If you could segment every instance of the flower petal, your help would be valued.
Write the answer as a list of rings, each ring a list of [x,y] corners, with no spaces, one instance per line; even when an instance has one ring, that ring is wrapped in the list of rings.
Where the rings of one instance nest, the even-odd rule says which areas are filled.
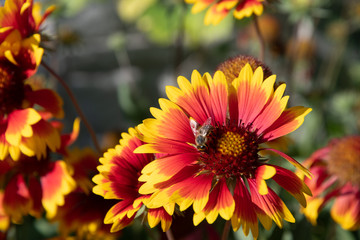
[[[105,224],[109,224],[114,223],[125,218],[131,218],[135,217],[135,213],[140,209],[141,205],[134,207],[133,204],[133,200],[131,199],[126,199],[124,200],[119,202],[112,207],[111,208],[106,215],[104,221]]]
[[[23,216],[28,214],[31,208],[32,203],[30,197],[29,191],[27,187],[24,179],[21,174],[16,174],[18,175],[13,176],[7,185],[4,193],[3,204],[4,209],[8,216],[15,222],[21,222]]]
[[[310,196],[312,196],[311,192],[307,185],[294,173],[284,168],[277,166],[273,166],[276,170],[276,175],[271,178],[276,181],[280,186],[286,190],[293,196],[294,196],[303,207],[306,207],[306,200],[304,194],[304,193]]]
[[[155,227],[161,220],[161,227],[164,232],[165,232],[170,228],[172,221],[172,216],[167,213],[163,208],[159,208],[155,209],[149,209],[148,212],[148,222],[150,227],[152,228]]]
[[[12,145],[17,145],[20,143],[21,137],[31,137],[33,133],[31,125],[32,125],[40,121],[41,117],[34,109],[30,108],[27,109],[19,110],[18,110],[11,112],[8,117],[8,126],[5,135],[7,141]]]
[[[184,211],[186,209],[193,203],[193,208],[195,212],[200,212],[205,206],[208,201],[209,197],[209,192],[211,188],[211,185],[213,177],[214,176],[210,175],[203,174],[201,175],[184,178],[184,180],[178,182],[170,187],[169,191],[172,191],[171,195],[170,200],[180,205],[180,211]],[[189,168],[186,174],[193,173],[194,175],[194,169]]]
[[[207,109],[203,105],[199,99],[196,95],[194,88],[188,80],[181,76],[177,78],[180,89],[170,86],[166,86],[166,93],[168,97],[171,101],[176,103],[182,108],[183,108],[186,113],[194,118],[197,122],[201,123],[205,121],[209,117],[209,113],[206,112]],[[192,76],[192,81],[203,81],[200,74],[194,69]],[[204,83],[198,86],[204,87],[207,85]]]
[[[341,191],[342,195],[337,196],[335,200],[334,204],[331,210],[331,215],[334,220],[339,224],[340,224],[342,228],[347,230],[354,231],[360,227],[360,192],[359,188],[348,183],[343,187]]]
[[[31,137],[22,139],[20,146],[21,151],[25,154],[29,151],[29,156],[35,155],[39,158],[46,156],[48,148],[54,152],[60,148],[61,142],[61,138],[58,129],[54,128],[48,121],[42,119],[36,123],[32,127],[33,134]]]
[[[185,153],[180,156],[178,155],[173,155],[165,157],[155,160],[151,162],[143,168],[142,173],[143,175],[138,179],[141,181],[146,179],[154,184],[164,181],[168,180],[172,176],[176,175],[180,170],[189,165],[196,162],[198,157],[198,153]],[[156,174],[156,179],[150,179],[145,175],[151,173]]]
[[[249,186],[251,193],[252,201],[262,210],[281,228],[282,228],[283,224],[283,219],[289,222],[295,222],[295,220],[293,216],[282,200],[276,195],[276,193],[269,188],[269,190],[268,194],[264,195],[260,195],[257,190],[258,188],[256,185],[256,181],[252,179],[248,179]]]
[[[3,190],[0,190],[0,231],[2,232],[6,232],[8,229],[10,225],[10,219],[8,215],[5,212],[3,204],[4,194]]]
[[[311,174],[309,170],[302,165],[294,159],[286,154],[282,152],[275,149],[269,148],[265,148],[262,150],[268,150],[274,152],[278,154],[282,157],[286,159],[290,163],[298,169],[302,171],[307,177],[311,178]]]
[[[245,17],[250,17],[253,13],[259,16],[262,14],[263,10],[263,6],[261,2],[261,0],[244,0],[237,6],[234,12],[234,17],[238,19],[241,19]]]
[[[64,117],[64,113],[62,108],[63,102],[61,98],[55,91],[48,89],[39,89],[41,90],[31,91],[27,91],[26,94],[26,98],[29,102],[33,104],[37,104],[45,109],[46,111],[51,112],[54,117],[58,118],[62,118]]]
[[[228,101],[228,88],[226,78],[224,74],[220,71],[217,71],[214,75],[212,79],[208,73],[204,75],[208,81],[210,90],[211,108],[209,107],[212,111],[213,112],[211,116],[216,120],[216,122],[220,124],[220,125],[224,125],[226,122],[227,113]]]
[[[189,132],[190,126],[189,119],[181,109],[175,104],[165,99],[160,99],[159,102],[161,109],[153,108],[150,109],[152,114],[158,121],[154,121],[150,119],[144,121],[143,125],[147,128],[142,130],[146,132],[146,129],[152,132],[156,131],[158,133],[152,137],[156,138],[163,137],[168,139],[172,139],[176,141],[187,142],[194,141],[194,136]],[[143,141],[151,141],[151,139],[148,140],[144,138]]]
[[[219,214],[223,219],[228,220],[232,217],[234,211],[235,205],[235,203],[232,195],[227,187],[225,179],[221,178],[219,181],[215,186],[210,193],[209,200],[206,205],[202,211],[203,211],[207,220],[209,224],[212,224],[216,219]]]
[[[285,135],[294,131],[299,127],[300,127],[303,122],[306,115],[312,111],[312,110],[313,109],[300,106],[296,106],[285,110],[280,116],[270,127],[265,130],[264,131],[264,138],[268,141],[270,141],[274,139]]]
[[[276,173],[276,171],[275,167],[268,165],[260,165],[256,170],[256,174],[255,172],[256,177],[256,181],[258,189],[258,191],[261,195],[265,195],[268,194],[268,188],[266,184],[265,180],[272,178]]]
[[[258,224],[257,215],[255,209],[256,207],[251,200],[251,197],[248,190],[245,185],[242,179],[239,179],[234,190],[234,194],[235,208],[233,216],[231,219],[231,221],[234,231],[236,231],[242,226],[243,231],[246,237],[248,234],[251,229],[252,234],[255,239],[258,237]]]
[[[42,188],[43,192],[43,198],[42,200],[43,206],[47,212],[47,218],[51,218],[55,216],[57,210],[57,206],[60,206],[64,204],[64,196],[69,193],[75,188],[76,184],[75,182],[68,172],[65,162],[61,161],[51,162],[52,166],[51,170],[45,175],[40,178]]]

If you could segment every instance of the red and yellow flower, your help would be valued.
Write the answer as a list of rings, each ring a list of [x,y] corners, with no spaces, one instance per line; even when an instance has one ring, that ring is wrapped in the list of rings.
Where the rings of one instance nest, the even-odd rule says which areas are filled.
[[[204,10],[210,6],[206,13],[205,17],[204,22],[207,25],[211,24],[216,25],[224,18],[225,18],[230,11],[234,9],[233,14],[235,18],[240,19],[247,17],[249,17],[254,14],[258,16],[262,15],[263,9],[263,0],[203,0],[185,0],[186,3],[190,4],[194,4],[192,8],[192,13],[197,13]]]
[[[3,207],[6,214],[13,222],[17,223],[21,222],[24,215],[30,214],[36,217],[40,217],[44,209],[48,218],[52,218],[56,213],[58,205],[64,205],[64,195],[68,194],[74,189],[75,183],[68,172],[64,161],[57,161],[53,162],[46,158],[38,159],[35,157],[28,157],[21,154],[21,158],[16,162],[9,158],[0,162],[1,167],[8,170],[4,173],[7,177],[7,183],[5,187],[2,202]]]
[[[55,8],[54,6],[50,6],[50,7],[46,9],[45,13],[41,16],[41,5],[39,2],[33,3],[33,0],[5,0],[4,6],[0,7],[0,27],[3,28],[7,27],[9,28],[18,30],[23,38],[26,38],[36,33],[40,33],[40,26],[48,16]]]
[[[139,146],[134,153],[151,154],[149,153],[165,154],[144,167],[140,180],[145,182],[139,189],[140,194],[153,194],[147,206],[151,208],[176,203],[182,211],[193,205],[194,213],[194,224],[197,225],[206,218],[209,223],[213,223],[219,215],[226,220],[231,220],[234,231],[242,227],[246,235],[251,231],[254,238],[258,237],[258,218],[266,229],[270,229],[273,220],[279,227],[283,227],[283,221],[294,222],[294,218],[284,203],[272,189],[268,187],[265,180],[272,179],[297,199],[302,205],[306,206],[305,194],[311,195],[310,191],[303,181],[292,172],[284,168],[267,163],[267,159],[260,155],[261,150],[271,151],[281,156],[308,175],[309,171],[294,159],[278,150],[264,147],[266,143],[292,132],[300,126],[311,109],[301,106],[286,108],[288,96],[283,96],[285,83],[274,89],[275,75],[271,75],[264,80],[262,67],[258,67],[254,72],[247,63],[230,85],[223,72],[218,70],[212,78],[207,72],[202,76],[194,69],[190,82],[181,75],[178,79],[179,88],[168,86],[165,91],[170,100],[160,99],[160,109],[150,108],[153,118],[144,120],[143,124],[139,125],[139,131],[143,134],[141,138],[146,144]]]
[[[315,226],[319,213],[332,199],[336,199],[331,209],[331,216],[343,229],[350,230],[356,230],[360,228],[360,136],[351,136],[338,139],[334,139],[325,147],[316,151],[304,162],[309,168],[313,175],[312,179],[305,178],[305,181],[313,193],[313,197],[307,197],[308,207],[301,209],[309,221]]]
[[[6,0],[4,6],[0,7],[0,60],[5,59],[14,64],[18,72],[22,72],[27,77],[35,73],[40,62],[44,51],[41,47],[39,47],[41,39],[40,32],[40,26],[50,13],[54,10],[53,6],[48,8],[45,12],[43,16],[41,16],[41,7],[40,3],[35,3],[31,0]]]
[[[110,225],[104,224],[103,220],[107,212],[116,202],[115,200],[109,200],[90,192],[87,194],[81,191],[75,191],[65,196],[65,204],[59,207],[56,217],[53,220],[59,223],[59,230],[62,237],[61,239],[66,239],[67,236],[76,235],[75,239],[95,239],[114,240],[118,238],[121,232],[113,233],[110,232]]]
[[[6,84],[0,85],[0,111],[0,160],[5,159],[9,154],[13,160],[18,160],[22,153],[30,157],[37,155],[38,158],[46,156],[48,147],[52,151],[59,149],[61,142],[60,134],[57,123],[48,121],[53,117],[62,118],[64,114],[62,107],[63,102],[59,95],[50,89],[39,89],[33,90],[30,85],[24,83],[16,85],[6,82]]]
[[[59,223],[59,231],[64,240],[68,236],[75,235],[79,239],[117,239],[120,233],[110,233],[110,226],[103,223],[103,220],[107,212],[113,205],[117,203],[117,200],[109,200],[94,194],[91,190],[95,184],[90,180],[97,172],[98,161],[99,157],[92,149],[88,148],[80,149],[76,148],[69,151],[66,155],[65,160],[68,165],[69,171],[77,185],[77,189],[66,196],[64,205],[59,207],[57,214],[53,220]]]
[[[18,30],[8,30],[9,34],[8,34],[3,38],[0,37],[0,72],[9,72],[15,75],[11,79],[19,81],[22,81],[29,77],[35,73],[41,61],[44,50],[39,46],[40,42],[40,34],[35,34],[27,38],[22,38],[22,37]],[[6,28],[0,28],[0,32],[5,29]]]
[[[6,217],[13,222],[18,223],[22,221],[22,217],[29,214],[39,218],[45,210],[47,218],[53,218],[57,212],[58,206],[64,205],[64,196],[73,191],[76,185],[72,177],[66,162],[62,160],[52,161],[49,154],[39,156],[35,155],[30,157],[24,154],[20,154],[16,162],[9,155],[2,161],[0,161],[0,187],[1,197],[0,212],[5,214],[3,218],[0,213],[1,218],[6,221]],[[74,123],[74,128],[72,133],[62,135],[61,149],[65,149],[78,134],[79,126],[79,121],[77,118]],[[47,152],[52,150],[46,147]]]
[[[35,90],[29,85],[25,83],[25,80],[36,72],[44,51],[39,45],[41,40],[40,33],[40,25],[53,9],[53,7],[49,8],[42,17],[40,13],[41,8],[39,4],[33,4],[33,0],[6,0],[4,6],[0,7],[0,160],[5,159],[9,154],[13,160],[17,160],[22,153],[30,157],[34,156],[41,157],[45,157],[48,146],[53,152],[60,147],[60,135],[57,129],[52,125],[56,123],[47,121],[52,117],[63,118],[62,102],[61,98],[54,92],[48,89],[39,89]],[[41,106],[41,110],[34,110],[36,106]]]
[[[97,173],[97,167],[99,163],[98,161],[99,157],[97,153],[95,153],[93,149],[87,147],[83,149],[75,148],[70,150],[66,155],[65,160],[69,167],[69,171],[76,182],[78,187],[83,192],[87,194],[92,191],[94,184],[91,180],[93,176]]]
[[[0,239],[2,239],[1,237],[1,233],[6,232],[8,230],[10,223],[10,219],[8,215],[6,214],[3,206],[3,202],[4,194],[3,190],[0,190]]]
[[[134,154],[133,151],[144,143],[137,138],[138,132],[136,129],[130,128],[128,133],[123,133],[119,145],[112,149],[109,149],[100,160],[101,164],[98,168],[99,174],[92,179],[97,184],[93,189],[94,193],[102,196],[106,199],[120,199],[108,212],[104,220],[105,224],[112,224],[111,232],[115,232],[127,226],[132,223],[138,211],[145,206],[151,195],[144,195],[137,193],[142,184],[138,179],[144,166],[154,160],[154,154]],[[146,210],[148,222],[150,227],[154,227],[160,223],[163,231],[167,231],[172,223],[172,216],[174,209],[174,204],[169,204],[162,207]]]

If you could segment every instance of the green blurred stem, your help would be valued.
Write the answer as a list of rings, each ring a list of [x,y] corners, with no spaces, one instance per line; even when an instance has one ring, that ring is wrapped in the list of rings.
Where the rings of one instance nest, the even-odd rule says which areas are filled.
[[[225,222],[227,223],[225,223],[222,235],[221,240],[227,240],[228,238],[228,237],[230,230],[231,223],[229,219],[228,221]]]
[[[320,77],[322,78],[322,86],[324,90],[329,92],[334,91],[334,90],[336,86],[336,81],[342,78],[339,78],[340,73],[342,65],[344,62],[343,60],[347,45],[348,37],[349,36],[345,36],[344,39],[338,41],[333,45],[335,46],[336,44],[336,47],[332,48],[332,52],[328,55],[331,55],[324,61],[320,72],[322,73]]]
[[[260,30],[258,19],[257,15],[253,14],[254,25],[255,27],[256,34],[260,43],[260,47],[259,60],[263,62],[265,57],[265,42]]]
[[[185,7],[186,5],[184,1],[182,1],[181,10],[181,12],[179,18],[179,26],[176,39],[175,42],[175,49],[174,64],[175,80],[179,74],[179,69],[183,59],[183,54],[184,48],[183,50],[184,38],[185,33],[184,35],[185,28],[184,24],[185,18]]]
[[[175,240],[175,239],[171,230],[172,229],[170,229],[165,232],[165,233],[168,240]]]
[[[101,153],[101,149],[97,140],[95,133],[93,129],[87,120],[80,107],[71,89],[70,88],[62,78],[49,66],[43,61],[41,63],[44,68],[52,75],[57,79],[64,88],[68,95],[81,119],[84,123],[85,126],[89,132],[96,149],[97,149],[98,152]]]

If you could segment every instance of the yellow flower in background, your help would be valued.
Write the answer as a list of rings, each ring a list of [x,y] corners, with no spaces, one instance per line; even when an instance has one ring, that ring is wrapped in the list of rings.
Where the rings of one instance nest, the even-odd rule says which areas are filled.
[[[185,0],[186,3],[190,4],[194,4],[191,10],[193,14],[200,12],[209,7],[205,16],[204,22],[206,26],[212,24],[217,25],[222,19],[226,17],[229,12],[233,10],[233,14],[235,18],[240,19],[247,17],[249,17],[254,14],[258,16],[263,13],[263,0]]]

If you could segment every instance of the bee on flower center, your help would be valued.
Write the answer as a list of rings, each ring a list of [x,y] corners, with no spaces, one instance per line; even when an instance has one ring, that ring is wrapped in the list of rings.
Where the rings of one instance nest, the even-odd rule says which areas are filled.
[[[190,126],[192,130],[195,137],[195,141],[196,145],[192,144],[194,147],[200,151],[204,151],[205,150],[207,146],[206,144],[208,140],[207,136],[209,135],[213,128],[213,127],[211,124],[211,117],[210,117],[202,124],[204,125],[200,125],[195,119],[191,118],[190,119]]]

